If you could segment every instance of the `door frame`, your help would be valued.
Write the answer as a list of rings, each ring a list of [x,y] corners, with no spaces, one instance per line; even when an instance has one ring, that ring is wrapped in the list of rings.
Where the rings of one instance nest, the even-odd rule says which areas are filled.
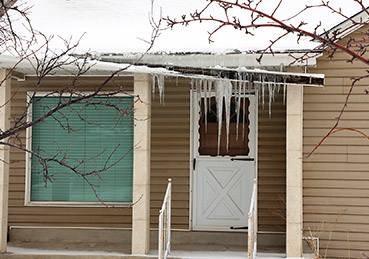
[[[194,207],[193,209],[194,201],[194,181],[195,179],[194,174],[196,170],[193,165],[194,165],[194,158],[198,158],[198,130],[195,130],[195,126],[198,126],[199,112],[199,104],[198,91],[191,89],[190,92],[190,157],[189,161],[190,175],[190,182],[189,205],[189,230],[194,231],[202,231],[200,230],[194,229],[193,219],[194,217]],[[250,96],[250,125],[252,120],[255,122],[254,126],[250,130],[249,136],[250,146],[250,152],[249,156],[242,156],[245,157],[254,157],[254,175],[257,180],[258,178],[258,100],[257,91],[252,91],[246,94]],[[202,98],[205,93],[201,92],[200,94]],[[225,156],[225,159],[229,158],[229,156]],[[256,201],[258,198],[256,192]]]

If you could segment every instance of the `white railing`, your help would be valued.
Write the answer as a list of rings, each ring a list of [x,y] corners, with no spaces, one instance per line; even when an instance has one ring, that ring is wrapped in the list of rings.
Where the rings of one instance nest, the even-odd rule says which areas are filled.
[[[257,247],[257,182],[255,178],[254,182],[252,195],[250,207],[248,215],[248,257],[249,259],[253,259],[256,257]]]
[[[166,191],[161,209],[159,212],[159,235],[158,246],[159,244],[158,251],[158,257],[159,259],[163,259],[167,258],[168,254],[170,253],[171,245],[170,241],[171,237],[171,179],[168,179],[168,185]]]

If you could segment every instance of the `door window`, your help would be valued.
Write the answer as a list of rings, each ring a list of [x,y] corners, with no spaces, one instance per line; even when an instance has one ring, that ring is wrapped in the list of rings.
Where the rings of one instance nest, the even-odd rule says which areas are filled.
[[[227,149],[227,139],[225,105],[223,101],[223,110],[221,134],[220,143],[219,156],[249,156],[249,110],[250,102],[248,98],[241,98],[240,105],[238,129],[237,128],[237,123],[236,100],[234,96],[231,100],[230,122],[229,131],[229,139],[228,152]],[[211,96],[208,111],[205,111],[205,98],[201,98],[201,113],[199,123],[199,150],[198,148],[199,155],[203,155],[218,156],[218,126],[217,115],[216,98]]]

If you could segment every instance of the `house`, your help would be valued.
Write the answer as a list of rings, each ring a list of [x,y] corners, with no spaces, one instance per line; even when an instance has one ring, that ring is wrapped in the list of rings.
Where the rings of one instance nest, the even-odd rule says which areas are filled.
[[[117,206],[112,209],[94,198],[90,189],[83,193],[83,183],[73,187],[71,182],[56,181],[56,187],[49,186],[45,189],[35,167],[31,166],[32,158],[14,149],[0,150],[0,159],[11,163],[1,163],[1,180],[1,251],[6,252],[6,232],[10,226],[10,241],[13,235],[32,241],[62,240],[63,236],[73,240],[103,240],[90,234],[92,230],[112,242],[116,239],[129,242],[120,234],[106,234],[109,229],[132,229],[132,254],[147,254],[150,246],[150,229],[157,229],[159,210],[161,206],[168,178],[172,179],[173,186],[172,211],[172,228],[191,235],[192,242],[203,242],[207,233],[216,238],[224,238],[224,233],[236,232],[229,227],[247,226],[247,214],[251,200],[254,178],[257,183],[257,224],[259,243],[286,237],[286,257],[302,258],[303,239],[318,238],[321,253],[329,257],[360,258],[367,250],[367,165],[368,143],[360,136],[348,131],[342,131],[328,138],[310,159],[304,158],[327,132],[334,123],[343,104],[353,76],[360,76],[366,73],[366,67],[359,62],[347,63],[345,54],[338,52],[331,61],[325,53],[309,60],[309,66],[286,67],[290,62],[288,53],[279,53],[275,56],[267,55],[260,65],[254,63],[254,54],[163,56],[149,56],[134,68],[122,72],[109,82],[108,89],[124,88],[131,95],[121,96],[123,109],[134,103],[136,119],[134,125],[126,122],[115,137],[103,138],[105,133],[98,133],[100,144],[116,143],[122,135],[128,148],[138,144],[119,170],[113,174],[118,178],[106,180],[107,186],[97,191],[108,195],[101,198]],[[11,123],[9,119],[21,114],[27,104],[27,92],[33,90],[37,79],[29,63],[23,62],[15,69],[0,89],[0,105],[12,100],[0,110],[1,128],[8,128]],[[340,122],[341,128],[367,129],[367,97],[364,92],[368,82],[364,78],[355,88],[348,107]],[[81,77],[79,91],[85,92],[100,85],[111,72],[120,67],[119,62],[127,63],[127,56],[102,56],[88,74]],[[74,68],[69,67],[45,78],[40,86],[40,94],[44,95],[69,83],[73,79],[70,75]],[[39,128],[19,136],[32,147],[42,141],[44,135],[52,131],[40,123]],[[222,117],[223,127],[219,128],[215,114],[220,109],[219,102],[223,97],[229,108],[223,108],[231,114]],[[1,78],[5,78],[14,61],[3,57]],[[344,42],[351,35],[367,29],[363,26],[342,36]],[[152,94],[153,77],[163,94]],[[240,81],[253,82],[250,87],[241,85],[242,90],[237,92]],[[94,148],[87,139],[81,146],[90,151]],[[119,179],[119,171],[129,172],[123,179]],[[36,102],[32,115],[39,113]],[[123,180],[124,190],[115,183]],[[238,233],[229,233],[239,238],[246,235]],[[215,90],[224,88],[230,89],[230,93]],[[60,137],[62,132],[58,131],[51,138]],[[133,98],[138,96],[142,102],[135,102]],[[212,91],[206,91],[211,81]],[[153,68],[162,65],[166,70]],[[53,106],[51,101],[44,106]],[[94,132],[93,141],[98,138]]]

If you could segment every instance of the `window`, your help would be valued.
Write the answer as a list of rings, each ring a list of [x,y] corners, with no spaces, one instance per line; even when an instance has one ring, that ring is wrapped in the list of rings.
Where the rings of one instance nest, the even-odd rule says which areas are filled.
[[[66,163],[76,167],[80,170],[86,172],[108,168],[108,170],[87,176],[88,181],[93,184],[93,188],[80,176],[76,174],[69,169],[54,162],[49,163],[49,174],[52,179],[52,183],[48,182],[45,186],[45,177],[43,171],[43,167],[36,156],[29,156],[28,175],[28,201],[36,203],[91,203],[99,201],[94,192],[96,191],[100,199],[106,202],[112,202],[127,203],[132,202],[133,166],[133,97],[124,96],[111,98],[101,97],[94,98],[99,102],[106,102],[116,106],[123,110],[128,111],[128,115],[122,116],[116,110],[103,105],[92,105],[74,104],[61,110],[54,118],[49,117],[43,122],[32,127],[31,140],[32,150],[49,157],[54,155],[60,160],[66,153]],[[39,97],[34,100],[32,107],[32,118],[39,118],[57,104],[59,97]],[[64,127],[69,123],[70,127]]]

